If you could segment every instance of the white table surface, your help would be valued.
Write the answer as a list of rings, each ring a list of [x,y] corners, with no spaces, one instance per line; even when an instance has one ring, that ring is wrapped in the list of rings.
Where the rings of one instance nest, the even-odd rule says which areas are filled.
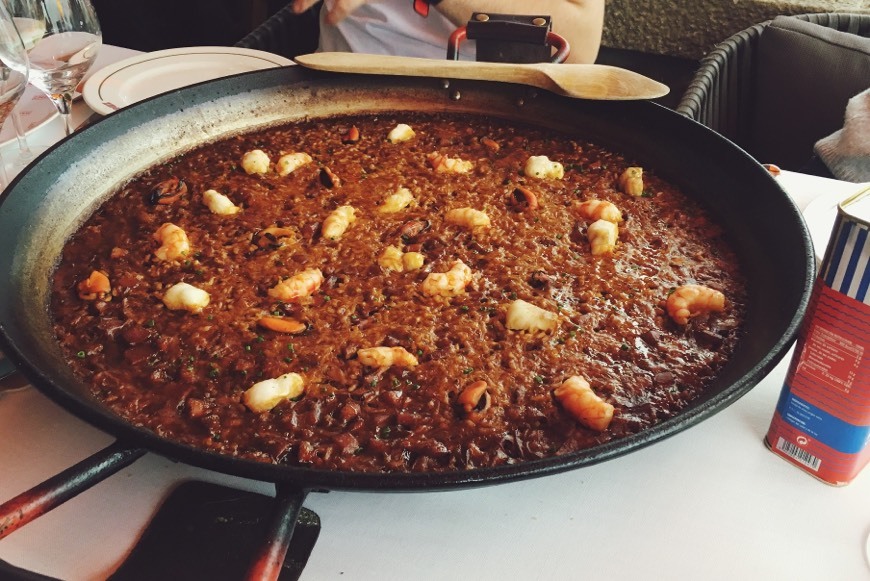
[[[822,483],[769,452],[762,442],[775,407],[791,353],[747,395],[711,418],[656,445],[607,462],[558,475],[477,489],[431,493],[312,493],[304,504],[322,518],[322,530],[302,578],[308,580],[563,580],[567,579],[648,580],[849,580],[870,579],[867,545],[870,534],[870,468],[848,486],[837,488]],[[0,560],[69,581],[104,580],[126,556],[161,501],[178,482],[195,478],[271,495],[273,486],[186,466],[151,454],[0,541]],[[73,417],[32,388],[0,393],[0,503],[17,495],[109,444],[112,438]],[[860,186],[785,171],[778,179],[802,209],[818,195],[856,191]],[[76,116],[85,119],[88,108],[78,103]],[[60,137],[62,126],[52,122],[56,138]]]

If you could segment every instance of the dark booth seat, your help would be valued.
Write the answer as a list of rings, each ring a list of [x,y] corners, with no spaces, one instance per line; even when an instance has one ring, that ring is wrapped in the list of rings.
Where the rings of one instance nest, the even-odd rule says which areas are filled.
[[[677,107],[678,111],[726,136],[763,163],[772,163],[794,171],[813,171],[813,144],[843,127],[845,107],[849,99],[870,87],[870,15],[826,13],[776,18],[741,31],[720,43],[704,58]]]
[[[319,36],[319,13],[322,2],[319,2],[301,14],[295,14],[289,4],[276,12],[234,45],[238,47],[262,50],[283,56],[291,59],[301,54],[307,54],[313,52],[317,49]]]

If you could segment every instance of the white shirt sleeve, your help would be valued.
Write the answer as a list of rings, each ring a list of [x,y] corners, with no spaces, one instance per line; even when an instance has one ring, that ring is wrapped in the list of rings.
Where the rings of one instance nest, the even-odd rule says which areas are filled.
[[[424,17],[414,11],[412,0],[373,0],[361,6],[348,17],[334,26],[325,23],[325,14],[332,4],[332,0],[325,0],[320,16],[320,32],[319,51],[355,52],[373,54],[397,55],[438,59],[446,58],[449,37],[457,27],[434,8],[430,8],[428,16]],[[474,42],[465,40],[460,44],[460,57],[464,60],[474,60]]]

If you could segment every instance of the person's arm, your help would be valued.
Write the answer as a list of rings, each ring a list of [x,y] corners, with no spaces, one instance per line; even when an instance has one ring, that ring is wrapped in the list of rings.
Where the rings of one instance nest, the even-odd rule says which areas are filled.
[[[367,3],[369,0],[336,0],[332,9],[326,14],[326,22],[329,24],[335,24],[348,16],[359,7]],[[301,13],[315,5],[320,0],[292,0],[290,3],[294,12],[298,14]]]
[[[539,0],[533,5],[525,0],[443,0],[434,7],[458,26],[466,24],[474,12],[490,12],[498,14],[525,14],[532,10],[537,14],[548,15],[552,17],[554,32],[564,37],[571,47],[568,62],[593,63],[599,50],[603,25],[605,0]],[[326,17],[326,22],[332,24],[340,21],[368,0],[336,0]],[[299,13],[313,6],[317,0],[293,0],[292,5],[295,12]]]
[[[591,63],[595,61],[600,46],[604,17],[604,0],[539,0],[532,4],[524,0],[443,0],[434,6],[457,26],[467,24],[473,12],[490,12],[498,14],[538,14],[552,16],[553,31],[566,39],[571,47],[568,62],[583,63]]]

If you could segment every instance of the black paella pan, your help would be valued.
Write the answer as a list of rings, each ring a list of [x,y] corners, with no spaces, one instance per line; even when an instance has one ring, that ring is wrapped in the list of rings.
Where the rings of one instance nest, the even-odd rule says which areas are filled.
[[[38,389],[72,413],[118,438],[118,444],[92,464],[115,466],[131,461],[145,450],[216,471],[275,483],[296,501],[288,503],[290,513],[298,509],[307,490],[342,489],[382,491],[439,490],[493,484],[546,475],[587,466],[651,445],[706,419],[743,396],[775,366],[791,345],[808,301],[814,274],[814,259],[809,235],[796,206],[763,167],[732,143],[695,122],[651,102],[580,101],[521,86],[484,82],[332,74],[291,67],[244,74],[177,90],[117,112],[57,145],[16,179],[3,194],[0,211],[0,347]],[[203,143],[246,130],[299,119],[349,113],[405,110],[481,113],[557,129],[624,153],[678,186],[706,207],[728,233],[750,284],[745,334],[733,358],[705,393],[677,415],[646,431],[584,451],[513,465],[451,473],[356,473],[257,463],[187,447],[137,427],[114,415],[92,397],[87,386],[71,373],[56,343],[48,310],[50,278],[65,241],[116,187],[146,168]]]

